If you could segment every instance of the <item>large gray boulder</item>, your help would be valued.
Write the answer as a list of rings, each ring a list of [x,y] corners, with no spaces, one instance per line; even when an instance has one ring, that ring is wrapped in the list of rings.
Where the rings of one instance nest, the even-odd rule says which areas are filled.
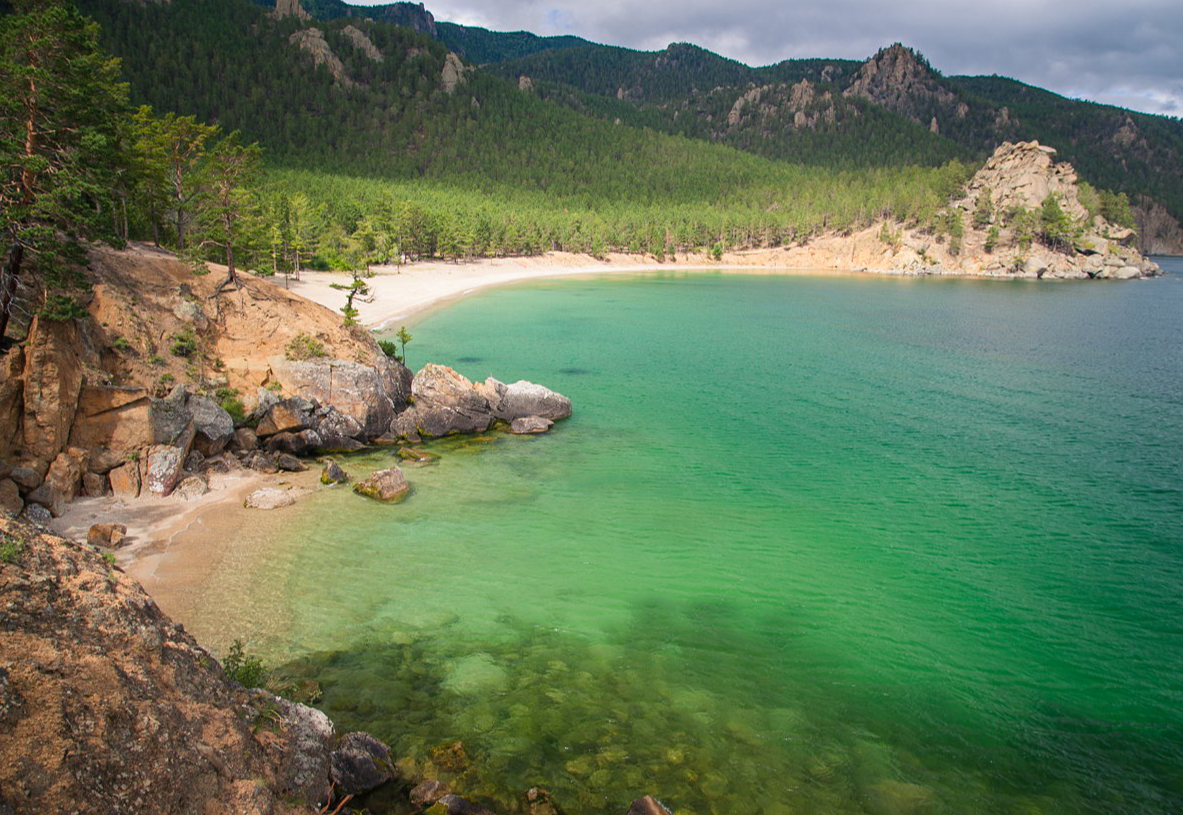
[[[333,724],[323,712],[301,704],[291,702],[280,697],[270,697],[272,704],[278,707],[284,732],[287,737],[289,748],[285,753],[281,770],[285,788],[289,789],[305,802],[317,808],[328,799],[330,792],[330,766],[331,744],[334,733]]]
[[[320,449],[324,452],[349,452],[363,449],[366,445],[359,440],[365,437],[365,430],[359,422],[348,414],[342,412],[331,406],[327,406],[317,411],[315,430],[321,439]]]
[[[355,493],[386,503],[395,503],[405,498],[409,492],[410,486],[401,470],[395,466],[388,469],[377,471],[367,478],[357,483],[353,488]]]
[[[184,450],[178,447],[169,445],[160,445],[151,449],[147,461],[146,484],[151,494],[158,496],[165,496],[170,495],[183,476],[183,467],[186,456]]]
[[[149,409],[149,420],[153,444],[179,447],[187,454],[195,433],[195,426],[188,402],[188,395],[184,385],[177,385],[166,398],[152,400]]]
[[[235,430],[233,418],[215,401],[205,396],[193,395],[188,398],[187,406],[194,422],[194,446],[203,456],[210,457],[221,452],[234,437]]]
[[[506,386],[497,408],[497,418],[507,421],[534,416],[556,421],[567,418],[572,414],[572,405],[570,399],[544,386],[522,380]]]
[[[399,435],[410,437],[411,426],[422,437],[441,437],[446,435],[483,432],[493,424],[494,416],[488,400],[476,390],[471,382],[447,366],[429,364],[415,374],[412,384],[414,407],[399,417]]]
[[[389,747],[369,734],[362,732],[355,732],[344,735],[338,748],[331,755],[331,778],[340,795],[358,795],[373,790],[391,780],[394,776]]]
[[[260,439],[283,433],[294,433],[311,427],[313,413],[317,405],[308,400],[300,397],[290,397],[277,403],[270,408],[259,423],[255,432]]]
[[[343,359],[323,359],[300,361],[277,361],[277,375],[290,390],[303,394],[352,418],[361,427],[364,438],[376,437],[386,432],[395,415],[406,407],[411,385],[410,372],[401,364],[378,355],[373,366]]]

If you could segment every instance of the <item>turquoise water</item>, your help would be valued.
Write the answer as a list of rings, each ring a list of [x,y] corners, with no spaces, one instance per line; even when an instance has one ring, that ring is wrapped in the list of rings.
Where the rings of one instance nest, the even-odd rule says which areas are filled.
[[[416,492],[399,507],[378,506],[336,489],[309,501],[263,560],[228,563],[209,585],[207,615],[297,676],[318,679],[325,708],[344,728],[367,728],[390,741],[417,771],[429,771],[432,746],[461,738],[474,763],[455,784],[504,812],[523,811],[522,791],[545,783],[568,814],[622,812],[631,798],[651,791],[680,813],[1167,813],[1183,809],[1183,274],[1155,281],[1109,284],[671,274],[522,284],[469,298],[412,326],[411,362],[444,361],[469,376],[541,381],[571,396],[577,413],[548,437],[437,442],[440,464],[406,471]],[[355,474],[388,462],[388,453],[348,461]]]

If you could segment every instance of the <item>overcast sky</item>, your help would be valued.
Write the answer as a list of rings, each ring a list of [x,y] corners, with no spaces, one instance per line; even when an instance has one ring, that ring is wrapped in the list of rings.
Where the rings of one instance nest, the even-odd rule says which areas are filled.
[[[1183,116],[1183,0],[823,0],[472,0],[426,0],[437,20],[484,26],[496,30],[525,30],[540,34],[573,34],[598,42],[656,51],[675,41],[688,41],[754,66],[795,57],[865,58],[896,40],[921,51],[935,67],[947,74],[1002,74],[1067,95],[1158,113]]]

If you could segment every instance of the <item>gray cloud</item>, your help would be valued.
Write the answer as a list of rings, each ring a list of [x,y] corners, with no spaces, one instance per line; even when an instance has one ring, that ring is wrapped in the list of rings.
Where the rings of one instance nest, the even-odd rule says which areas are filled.
[[[647,0],[601,0],[435,0],[426,4],[438,19],[504,30],[527,30],[539,34],[575,34],[594,41],[658,51],[671,42],[688,41],[755,66],[793,57],[865,58],[883,46],[899,40],[923,53],[935,67],[947,74],[1001,74],[1066,95],[1176,116],[1183,112],[1183,3],[1173,0],[925,0],[892,4],[879,0],[827,0],[821,3],[798,0]]]

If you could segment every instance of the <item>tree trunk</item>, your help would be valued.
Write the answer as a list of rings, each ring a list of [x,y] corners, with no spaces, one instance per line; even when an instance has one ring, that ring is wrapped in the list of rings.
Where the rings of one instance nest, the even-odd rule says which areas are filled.
[[[153,242],[156,247],[160,247],[159,223],[155,207],[155,203],[150,197],[149,201],[150,217],[153,234]]]
[[[23,261],[24,247],[19,243],[14,243],[9,249],[3,266],[0,270],[0,342],[5,338],[11,315],[12,307],[17,290],[17,285]]]
[[[176,203],[176,223],[178,246],[178,251],[182,251],[185,249],[184,228],[184,192],[182,170],[180,164],[178,163],[174,165],[174,176],[173,180],[174,192]]]

